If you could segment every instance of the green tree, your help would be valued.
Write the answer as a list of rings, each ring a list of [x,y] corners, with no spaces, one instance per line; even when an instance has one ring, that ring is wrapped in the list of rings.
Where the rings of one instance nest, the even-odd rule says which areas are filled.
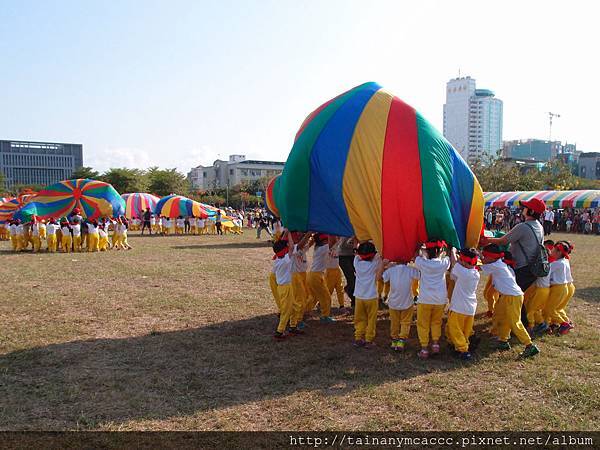
[[[145,172],[139,169],[117,168],[112,168],[100,176],[100,179],[110,184],[120,193],[144,192],[147,185]]]
[[[100,176],[99,172],[98,172],[94,170],[90,167],[78,167],[72,174],[72,179],[96,179]]]
[[[189,195],[190,191],[190,185],[185,175],[182,174],[175,169],[160,169],[157,167],[153,167],[148,170],[146,174],[148,185],[148,191],[159,196],[165,196],[174,193],[182,195]]]

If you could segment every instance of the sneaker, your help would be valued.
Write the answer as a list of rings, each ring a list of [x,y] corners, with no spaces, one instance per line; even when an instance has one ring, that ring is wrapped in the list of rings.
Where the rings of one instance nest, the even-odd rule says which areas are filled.
[[[297,328],[290,328],[289,332],[291,336],[292,335],[303,335],[304,333],[305,332],[301,330],[296,327]]]
[[[540,351],[538,347],[534,344],[529,344],[525,349],[519,356],[523,358],[532,357],[540,353]]]
[[[365,346],[365,341],[361,339],[360,340],[356,340],[353,342],[353,346],[358,348],[361,347]]]
[[[548,328],[548,326],[546,322],[544,322],[537,325],[533,328],[533,332],[536,334],[541,334],[545,332]]]
[[[468,352],[463,352],[459,354],[459,357],[461,360],[468,361],[472,360],[472,356],[470,352],[466,351]]]
[[[364,347],[366,349],[372,349],[376,347],[376,344],[373,342],[365,342]]]
[[[431,344],[431,353],[432,355],[436,355],[440,353],[440,347],[439,343],[435,343]]]
[[[546,333],[550,335],[558,335],[558,332],[559,326],[555,324],[552,324],[547,328]]]
[[[323,316],[319,318],[322,323],[332,323],[337,321],[333,318],[334,317],[329,316]]]
[[[565,322],[566,323],[561,324],[559,328],[558,327],[558,332],[560,335],[564,335],[568,334],[571,329],[569,326],[569,324]]]
[[[506,351],[511,349],[511,346],[509,342],[505,341],[498,341],[497,346],[496,344],[496,349],[502,351]]]
[[[398,343],[398,339],[393,339],[390,346],[392,350],[397,350]]]
[[[299,323],[298,321],[297,328],[298,330],[302,330],[306,328],[306,324],[302,321],[300,321]]]
[[[277,340],[284,340],[286,336],[282,333],[278,332],[275,332],[273,336],[274,339]]]
[[[396,345],[396,349],[394,350],[401,351],[405,351],[406,341],[405,339],[398,339]]]
[[[424,360],[429,358],[429,351],[425,349],[421,349],[417,354],[418,358]]]

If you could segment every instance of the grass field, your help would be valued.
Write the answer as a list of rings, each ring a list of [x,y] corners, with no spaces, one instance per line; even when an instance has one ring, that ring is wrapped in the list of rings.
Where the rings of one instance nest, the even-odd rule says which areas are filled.
[[[0,263],[3,285],[0,302],[0,430],[44,429],[151,430],[596,430],[600,421],[600,272],[598,268],[600,237],[570,236],[576,247],[572,262],[577,291],[569,309],[577,328],[564,337],[547,336],[537,341],[542,353],[533,360],[518,360],[519,344],[505,354],[493,352],[487,336],[488,320],[480,313],[475,329],[483,337],[475,362],[459,363],[447,351],[440,358],[423,362],[416,358],[417,338],[411,337],[409,350],[401,355],[390,352],[387,316],[380,312],[375,350],[352,348],[352,322],[348,316],[331,325],[309,321],[306,335],[274,343],[275,309],[267,283],[272,251],[249,232],[243,237],[130,237],[133,251],[92,254],[11,254],[8,243],[0,243]]]

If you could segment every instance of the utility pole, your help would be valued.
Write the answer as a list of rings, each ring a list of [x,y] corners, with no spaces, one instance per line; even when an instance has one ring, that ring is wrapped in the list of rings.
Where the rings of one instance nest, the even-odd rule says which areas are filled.
[[[550,143],[552,139],[552,128],[553,118],[559,118],[561,117],[560,114],[550,112],[548,113],[549,117],[549,139]]]

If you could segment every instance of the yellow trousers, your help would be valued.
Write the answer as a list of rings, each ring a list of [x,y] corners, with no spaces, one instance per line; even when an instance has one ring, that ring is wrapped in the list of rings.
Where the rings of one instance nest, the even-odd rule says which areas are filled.
[[[17,235],[13,235],[10,237],[13,251],[18,251],[19,247],[19,242],[18,237]]]
[[[575,287],[573,283],[567,283],[568,293],[566,297],[559,305],[559,312],[564,323],[565,322],[570,322],[570,320],[566,313],[566,306],[567,308],[569,302],[574,295],[575,291]]]
[[[488,308],[488,312],[493,314],[495,305],[499,297],[498,291],[494,288],[493,284],[493,280],[492,276],[488,276],[484,289],[483,294],[484,298],[487,302]]]
[[[546,305],[549,296],[550,288],[535,287],[527,298],[524,299],[525,308],[527,313],[527,319],[530,327],[540,324],[544,322],[543,312],[542,312]]]
[[[461,314],[453,311],[449,311],[448,320],[446,326],[446,334],[449,340],[454,346],[457,351],[463,353],[468,351],[469,347],[469,339],[473,332],[474,316]]]
[[[392,340],[401,339],[408,339],[413,318],[413,309],[415,308],[411,307],[404,310],[389,309],[390,325],[390,334]]]
[[[109,247],[108,237],[99,237],[99,250],[102,251],[106,251],[110,248]]]
[[[417,306],[417,328],[418,336],[421,346],[424,348],[428,346],[431,332],[431,340],[435,342],[439,341],[441,334],[442,318],[444,313],[445,305],[424,304],[420,303]]]
[[[322,272],[309,272],[307,276],[307,284],[314,297],[314,302],[320,303],[321,317],[327,317],[331,315],[331,296],[327,288],[324,276]]]
[[[303,319],[305,307],[307,299],[305,284],[306,272],[296,272],[292,274],[292,285],[294,300],[293,298],[292,315],[290,322],[290,326],[294,327]]]
[[[81,247],[82,245],[81,240],[82,242],[81,235],[78,236],[73,236],[73,247],[75,252],[81,252]]]
[[[280,318],[277,330],[280,334],[284,332],[292,314],[293,294],[292,284],[286,284],[284,285],[278,285],[277,288],[280,306]]]
[[[412,279],[411,284],[411,290],[413,297],[418,297],[419,293],[419,279]]]
[[[63,234],[62,238],[61,243],[62,252],[66,253],[70,253],[71,251],[72,242],[72,238],[70,234]]]
[[[56,252],[57,248],[57,235],[55,234],[51,234],[47,236],[47,245],[48,251],[52,253]]]
[[[281,313],[281,309],[278,291],[278,287],[276,279],[276,276],[274,272],[271,272],[269,276],[269,285],[274,299],[279,313]]]
[[[331,297],[332,292],[335,290],[338,302],[340,308],[344,308],[344,292],[342,280],[342,272],[340,268],[330,268],[326,269],[325,276],[327,287]]]
[[[41,240],[39,236],[32,236],[33,250],[35,252],[39,252],[41,247]]]
[[[498,336],[501,341],[508,341],[512,331],[523,345],[527,345],[531,344],[531,339],[522,322],[521,321],[521,312],[523,301],[523,296],[509,296],[501,294],[496,305],[496,309],[503,311],[504,318],[498,322]]]
[[[99,250],[99,234],[97,233],[88,233],[88,251],[91,252],[98,252]]]
[[[378,279],[377,282],[377,294],[379,298],[385,297],[386,298],[388,297],[390,290],[390,282],[384,282],[383,279]]]
[[[446,273],[446,281],[447,293],[448,299],[451,299],[455,285],[455,280],[452,279],[449,273]]]
[[[355,340],[364,340],[371,343],[374,339],[376,334],[376,328],[378,305],[378,299],[362,299],[356,298],[355,305],[354,323],[355,329]]]
[[[545,321],[549,324],[559,325],[568,321],[561,313],[561,307],[568,299],[569,289],[567,284],[559,284],[550,286],[547,302],[543,312]]]

